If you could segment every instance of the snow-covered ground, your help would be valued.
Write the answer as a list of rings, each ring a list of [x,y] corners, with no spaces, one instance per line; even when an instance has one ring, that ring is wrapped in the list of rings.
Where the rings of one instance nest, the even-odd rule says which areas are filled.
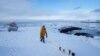
[[[63,34],[59,33],[59,32],[56,28],[56,27],[60,27],[62,24],[55,27],[56,26],[53,26],[49,23],[47,24],[46,25],[48,36],[49,37],[45,39],[46,41],[46,43],[45,44],[40,42],[40,38],[39,34],[41,26],[42,25],[35,26],[37,25],[33,26],[35,25],[27,27],[19,27],[19,30],[16,32],[7,32],[7,29],[6,28],[2,28],[2,26],[0,29],[3,29],[1,30],[0,31],[0,56],[69,56],[68,53],[68,51],[69,49],[76,53],[76,56],[100,56],[100,48],[96,45],[93,44],[98,41],[95,41],[89,38],[90,39],[86,39],[86,38],[82,36],[78,37],[80,36],[71,35]],[[59,48],[60,46],[65,49],[65,53],[61,52],[60,50],[59,52]],[[96,36],[98,37],[94,39],[96,39],[100,37]]]

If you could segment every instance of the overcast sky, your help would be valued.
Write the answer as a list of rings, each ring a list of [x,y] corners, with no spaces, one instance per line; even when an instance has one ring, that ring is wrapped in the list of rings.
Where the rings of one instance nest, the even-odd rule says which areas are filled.
[[[26,20],[30,19],[35,20],[54,20],[58,19],[63,20],[89,20],[87,19],[91,20],[100,19],[100,0],[0,0],[0,18],[1,22],[3,20]]]

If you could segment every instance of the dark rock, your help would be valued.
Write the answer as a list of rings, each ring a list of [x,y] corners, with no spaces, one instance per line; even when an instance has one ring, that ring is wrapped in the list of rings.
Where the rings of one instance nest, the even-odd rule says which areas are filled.
[[[84,36],[93,38],[94,36],[92,34],[86,33],[81,33],[83,32],[79,33],[81,32],[73,34],[79,36]]]
[[[100,34],[100,31],[96,32],[99,34]]]
[[[65,33],[72,32],[74,30],[82,30],[82,28],[76,27],[70,27],[66,28],[68,27],[64,27],[60,29],[59,28],[60,33]]]

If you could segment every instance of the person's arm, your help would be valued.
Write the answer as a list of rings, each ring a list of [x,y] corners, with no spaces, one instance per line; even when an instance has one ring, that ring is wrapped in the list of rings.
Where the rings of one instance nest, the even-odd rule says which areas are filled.
[[[46,39],[48,36],[46,31],[46,33]]]
[[[48,37],[47,32],[45,27],[46,38]]]

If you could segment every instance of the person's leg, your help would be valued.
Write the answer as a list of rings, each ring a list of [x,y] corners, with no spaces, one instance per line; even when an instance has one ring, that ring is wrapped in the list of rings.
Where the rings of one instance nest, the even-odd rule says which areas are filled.
[[[45,38],[43,36],[43,43],[45,43]]]
[[[42,42],[42,37],[40,37],[40,41]]]
[[[41,40],[40,41],[44,43],[45,43],[44,36],[41,36]]]

